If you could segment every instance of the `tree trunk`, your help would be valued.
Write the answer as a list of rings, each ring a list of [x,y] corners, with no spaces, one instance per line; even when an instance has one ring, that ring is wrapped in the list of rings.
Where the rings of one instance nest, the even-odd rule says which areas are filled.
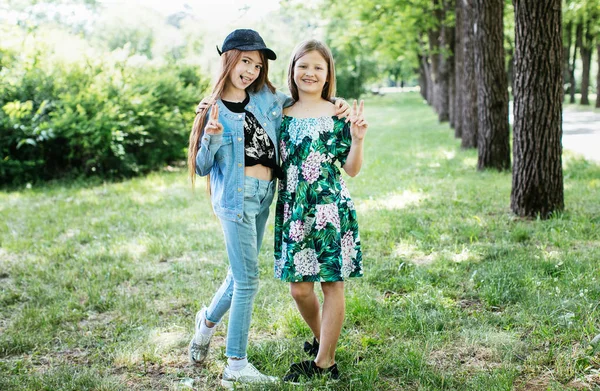
[[[450,0],[442,0],[441,3],[436,5],[440,0],[433,0],[438,9],[434,11],[438,20],[440,27],[438,55],[439,60],[438,65],[438,69],[437,82],[438,90],[436,95],[437,101],[438,118],[440,122],[444,122],[449,121],[450,71],[449,52],[451,28],[446,24],[446,12],[448,11]]]
[[[462,0],[457,0],[455,8],[456,17],[455,26],[455,51],[454,49],[455,57],[455,91],[454,108],[455,138],[462,138],[462,121],[463,99],[463,92],[462,88],[464,71],[463,60],[462,15],[462,9],[461,4]]]
[[[432,93],[430,96],[430,102],[438,116],[440,112],[439,101],[439,69],[440,65],[439,62],[440,58],[439,51],[439,43],[440,33],[437,26],[435,29],[430,29],[428,33],[430,72],[430,81],[432,81],[431,88]]]
[[[572,22],[568,22],[564,28],[564,34],[563,39],[565,44],[563,46],[563,61],[564,65],[563,80],[569,80],[570,70],[570,55],[572,40]],[[570,86],[565,89],[565,95],[569,93],[571,89]]]
[[[431,65],[427,56],[422,54],[421,58],[421,62],[424,72],[426,91],[426,100],[429,105],[433,105],[434,97],[434,90],[433,85]]]
[[[420,93],[424,100],[428,100],[427,92],[428,88],[427,83],[427,72],[425,60],[423,56],[419,54],[418,56],[419,60],[419,81]]]
[[[504,0],[475,0],[474,4],[475,38],[475,76],[477,88],[478,128],[478,170],[493,168],[500,171],[510,169],[510,154],[509,137],[507,76],[505,66],[505,59],[503,26]]]
[[[477,148],[477,135],[478,131],[477,126],[477,91],[474,74],[474,51],[473,8],[474,0],[460,0],[462,3],[462,21],[463,57],[463,82],[461,88],[461,92],[463,100],[462,123],[462,140],[461,144],[462,148]]]
[[[598,69],[597,73],[596,90],[596,103],[595,107],[600,109],[600,41],[597,45],[597,55]]]
[[[449,27],[447,32],[448,40],[448,49],[450,54],[447,59],[448,73],[448,107],[450,126],[455,129],[456,123],[455,101],[456,99],[456,91],[455,62],[454,58],[455,48],[455,27]]]
[[[513,0],[515,11],[515,83],[513,156],[514,160],[511,199],[511,210],[520,216],[549,218],[553,212],[564,210],[564,199],[561,138],[562,134],[562,101],[563,97],[562,70],[561,0],[550,0],[542,2],[538,0]]]
[[[582,39],[582,32],[583,28],[582,23],[577,23],[576,28],[576,37],[575,44],[573,52],[573,57],[572,62],[570,66],[570,102],[571,104],[575,103],[575,93],[576,87],[575,72],[577,52],[579,47],[580,47],[580,43]]]
[[[585,105],[589,105],[589,100],[588,96],[590,80],[590,75],[591,59],[593,51],[593,35],[591,31],[592,26],[589,20],[586,24],[584,39],[580,46],[580,51],[582,63],[581,95],[580,104]]]
[[[508,85],[510,88],[512,93],[514,93],[514,48],[511,47],[508,51],[507,55],[508,57],[507,71]]]

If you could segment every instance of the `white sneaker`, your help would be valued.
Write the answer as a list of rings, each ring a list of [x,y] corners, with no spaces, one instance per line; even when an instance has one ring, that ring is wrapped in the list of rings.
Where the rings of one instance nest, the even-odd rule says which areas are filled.
[[[228,389],[234,389],[235,383],[247,384],[248,383],[269,383],[276,382],[279,380],[277,377],[269,376],[265,375],[260,372],[249,362],[242,370],[238,371],[233,371],[229,369],[229,366],[226,367],[223,373],[221,384],[224,387]]]
[[[212,333],[210,336],[201,335],[199,341],[195,341],[195,336],[198,332],[202,323],[205,322],[206,307],[204,307],[199,311],[197,313],[195,319],[195,324],[194,335],[191,340],[188,348],[189,352],[189,358],[191,363],[196,365],[200,364],[205,360],[208,355],[210,343],[212,337]]]

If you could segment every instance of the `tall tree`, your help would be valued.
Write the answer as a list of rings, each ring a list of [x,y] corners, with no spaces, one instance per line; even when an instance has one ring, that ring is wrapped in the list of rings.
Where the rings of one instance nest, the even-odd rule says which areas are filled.
[[[451,68],[450,65],[451,52],[450,48],[451,40],[452,26],[447,22],[446,17],[453,0],[432,0],[435,19],[435,27],[430,32],[430,41],[432,60],[432,69],[434,76],[434,83],[435,107],[437,111],[439,120],[441,122],[449,121],[450,113],[449,105]]]
[[[585,18],[586,19],[584,23],[582,23],[582,28],[579,32],[577,38],[581,56],[582,66],[581,89],[581,98],[580,103],[583,105],[589,105],[588,93],[590,82],[590,77],[591,59],[593,51],[593,38],[592,30],[595,26],[592,25],[593,17],[588,13]]]
[[[548,218],[554,212],[564,209],[564,197],[562,163],[562,102],[563,98],[562,67],[561,0],[513,0],[515,11],[515,67],[513,165],[513,174],[511,198],[511,210],[519,216],[524,216]]]
[[[572,30],[573,22],[565,20],[563,31],[563,62],[564,66],[563,73],[563,80],[569,80],[570,72],[570,55],[572,43],[572,37],[573,33]],[[565,94],[570,94],[572,87],[569,83],[569,87],[565,90]]]
[[[455,4],[455,48],[454,52],[455,66],[455,88],[454,111],[454,120],[455,138],[462,138],[462,121],[463,97],[461,87],[463,83],[464,70],[463,55],[462,19],[462,5],[461,7],[462,0],[457,0]]]
[[[570,98],[569,102],[572,104],[575,103],[576,82],[575,75],[575,71],[577,59],[577,53],[580,46],[579,45],[580,39],[576,37],[581,36],[583,29],[582,23],[576,23],[575,32],[576,40],[575,38],[575,43],[573,51],[573,57],[570,66],[569,84],[570,88]]]
[[[419,67],[419,81],[420,93],[424,100],[428,102],[430,101],[430,85],[431,83],[429,65],[427,61],[427,57],[422,54],[418,54],[419,62],[418,61]]]
[[[598,65],[596,85],[596,102],[595,106],[596,108],[600,108],[600,42],[598,42],[597,47],[597,61]]]
[[[447,27],[449,31],[447,32],[448,41],[448,45],[449,55],[447,59],[449,86],[448,94],[449,116],[450,125],[453,129],[456,125],[456,110],[455,112],[456,105],[455,103],[457,94],[456,93],[455,59],[454,58],[456,52],[455,49],[455,26]]]
[[[477,148],[478,127],[477,106],[477,88],[475,83],[474,72],[475,67],[474,60],[474,31],[473,10],[474,0],[460,0],[462,9],[462,27],[463,67],[463,79],[459,94],[462,94],[463,105],[462,114],[462,139],[461,146],[464,148]]]
[[[430,102],[438,115],[440,112],[440,55],[439,51],[440,49],[439,41],[440,37],[439,26],[429,29],[427,35],[429,46],[429,56],[428,56],[430,67],[430,75],[431,87]]]
[[[477,88],[478,126],[478,169],[494,168],[500,170],[508,170],[510,165],[509,127],[508,118],[508,94],[507,75],[505,67],[505,59],[503,27],[504,0],[474,0],[475,42],[475,76]]]

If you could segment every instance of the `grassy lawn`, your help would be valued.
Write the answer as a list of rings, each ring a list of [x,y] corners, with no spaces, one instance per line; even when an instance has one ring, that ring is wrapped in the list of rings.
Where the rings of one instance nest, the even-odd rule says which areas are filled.
[[[366,276],[346,284],[347,314],[336,358],[343,374],[340,383],[317,382],[303,387],[277,384],[271,390],[549,390],[592,389],[600,386],[600,348],[589,343],[600,330],[600,166],[565,156],[565,211],[546,221],[518,219],[509,212],[511,173],[476,172],[476,151],[462,151],[447,124],[438,124],[431,108],[423,104],[415,93],[369,98],[366,109],[370,123],[364,167],[359,177],[346,179],[359,213]],[[219,223],[212,213],[201,179],[195,194],[190,189],[185,170],[175,169],[120,183],[53,185],[0,193],[0,390],[76,390],[217,389],[224,363],[224,326],[218,330],[208,365],[194,368],[187,363],[187,344],[191,336],[195,311],[208,302],[225,275],[227,262]],[[249,360],[268,374],[283,376],[290,362],[305,359],[301,344],[310,336],[288,292],[288,285],[272,278],[273,225],[271,216],[261,255],[261,288],[257,297],[250,337]]]

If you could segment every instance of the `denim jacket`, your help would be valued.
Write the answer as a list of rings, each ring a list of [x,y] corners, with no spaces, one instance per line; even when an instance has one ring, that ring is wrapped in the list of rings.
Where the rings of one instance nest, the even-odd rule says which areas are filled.
[[[221,218],[233,221],[243,221],[245,152],[244,131],[245,114],[230,112],[219,98],[217,102],[219,110],[219,120],[225,130],[219,135],[203,134],[196,158],[196,173],[201,176],[210,175],[211,201],[215,214]],[[261,124],[275,147],[277,161],[279,161],[279,147],[277,135],[281,124],[283,106],[291,104],[291,99],[279,92],[273,93],[265,86],[260,92],[248,94],[251,98],[245,109],[252,113]]]

